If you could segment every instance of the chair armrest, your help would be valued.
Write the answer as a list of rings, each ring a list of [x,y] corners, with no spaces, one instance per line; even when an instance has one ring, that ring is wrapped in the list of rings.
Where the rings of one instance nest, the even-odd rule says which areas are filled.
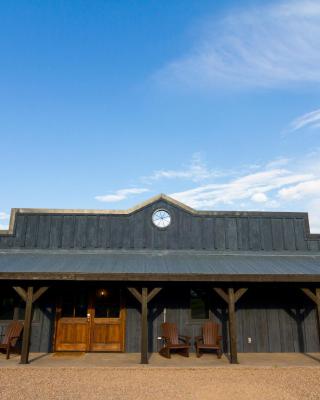
[[[169,337],[165,336],[161,336],[161,339],[164,340],[166,346],[170,341]]]
[[[198,343],[203,342],[203,337],[201,336],[196,336],[195,339],[195,343],[198,344]]]
[[[20,335],[18,336],[14,336],[10,337],[9,341],[11,345],[11,341],[17,339],[19,339]]]
[[[183,335],[179,335],[179,339],[183,341],[187,344],[189,344],[191,339],[191,337],[189,336]]]

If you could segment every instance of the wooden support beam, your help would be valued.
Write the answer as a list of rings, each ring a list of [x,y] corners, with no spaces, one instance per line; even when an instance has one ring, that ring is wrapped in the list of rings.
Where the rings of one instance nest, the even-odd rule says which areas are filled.
[[[34,290],[33,286],[28,286],[27,291],[21,287],[14,286],[13,288],[20,296],[26,303],[25,312],[25,318],[24,325],[22,342],[21,359],[20,364],[28,364],[29,353],[30,339],[31,333],[32,313],[32,309],[33,303],[39,299],[41,295],[47,291],[49,287],[40,287],[34,294]]]
[[[228,296],[222,288],[213,288],[216,293],[227,303],[229,302],[229,298]]]
[[[39,299],[48,289],[50,287],[41,287],[34,293],[33,298],[33,303]]]
[[[301,288],[301,289],[309,298],[312,301],[316,304],[317,312],[317,321],[318,327],[319,343],[320,341],[320,288],[316,288],[315,291],[315,293],[308,288]]]
[[[26,300],[25,317],[23,333],[22,346],[21,355],[21,359],[20,363],[23,364],[28,364],[29,352],[30,341],[31,329],[32,314],[33,294],[33,287],[29,286],[27,290]]]
[[[246,288],[242,288],[238,289],[235,293],[234,298],[235,296],[235,303],[237,303],[237,302],[243,295],[244,294],[246,293],[248,289]]]
[[[141,293],[135,288],[131,287],[127,287],[130,292],[137,300],[141,305],[141,364],[148,364],[148,303],[160,292],[162,288],[156,288],[152,289],[148,295],[148,288],[143,287]]]
[[[155,288],[148,294],[147,301],[148,303],[163,289],[161,288]]]
[[[316,291],[316,296],[318,300],[317,305],[317,315],[318,324],[319,340],[320,343],[320,288],[317,288]]]
[[[137,299],[140,304],[142,303],[142,297],[138,290],[136,288],[128,287],[128,289],[133,296]]]
[[[214,290],[228,305],[229,332],[230,350],[230,361],[233,365],[238,363],[237,354],[237,338],[236,319],[236,315],[235,304],[243,295],[249,289],[245,288],[240,288],[235,293],[234,288],[228,288],[228,294],[221,288],[214,288]]]
[[[148,364],[148,320],[147,316],[148,310],[147,303],[148,305],[148,289],[146,288],[142,288],[142,292],[141,313],[141,364]]]
[[[33,301],[33,303],[37,300],[47,291],[49,287],[40,287],[33,295],[32,303]],[[13,287],[13,288],[20,296],[26,303],[27,300],[27,292],[21,287]]]
[[[230,340],[230,356],[231,360],[230,360],[232,364],[236,364],[238,363],[237,356],[237,332],[236,325],[235,304],[235,298],[234,289],[232,288],[228,288],[228,295],[229,299],[228,306],[229,330]]]
[[[306,288],[301,288],[301,289],[309,298],[310,299],[315,303],[318,304],[320,300],[320,298],[318,298],[316,294],[313,293],[310,289]]]
[[[27,300],[27,294],[25,290],[23,288],[14,286],[13,288],[18,294],[26,303]]]

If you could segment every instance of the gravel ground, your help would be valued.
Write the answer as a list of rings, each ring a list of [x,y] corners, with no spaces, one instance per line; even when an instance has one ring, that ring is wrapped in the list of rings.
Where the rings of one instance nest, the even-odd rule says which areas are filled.
[[[142,367],[136,368],[55,368],[17,367],[17,368],[0,368],[0,400],[8,400],[21,399],[25,400],[34,399],[93,400],[97,399],[128,400],[150,399],[155,400],[169,399],[198,400],[216,399],[281,400],[289,399],[293,400],[320,399],[320,367],[258,368],[199,368],[195,369]]]

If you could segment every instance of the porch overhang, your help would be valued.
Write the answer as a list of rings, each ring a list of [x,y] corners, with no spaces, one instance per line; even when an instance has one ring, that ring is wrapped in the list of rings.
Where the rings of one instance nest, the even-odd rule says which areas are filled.
[[[60,249],[54,250],[19,250],[8,249],[0,251],[0,280],[45,280],[114,281],[166,281],[170,282],[177,281],[186,282],[190,281],[211,282],[320,282],[320,253],[301,252],[297,253],[283,252],[236,252],[232,251],[224,252],[215,251],[177,250],[67,250]]]

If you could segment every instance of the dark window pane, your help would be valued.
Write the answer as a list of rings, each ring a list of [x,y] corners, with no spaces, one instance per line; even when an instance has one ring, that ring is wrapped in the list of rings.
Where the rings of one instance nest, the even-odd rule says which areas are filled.
[[[25,306],[23,302],[18,309],[17,316],[19,320],[24,320],[25,316]],[[32,321],[39,321],[40,319],[40,311],[38,307],[35,307],[33,310],[33,314]]]
[[[87,316],[88,306],[88,294],[85,292],[80,292],[82,293],[77,293],[75,296],[75,317],[81,318],[85,318]]]
[[[62,297],[61,312],[61,317],[73,317],[74,315],[74,306],[75,298],[74,294],[70,293],[63,293]]]
[[[5,297],[0,300],[0,319],[3,320],[13,320],[15,302],[13,297]]]
[[[87,291],[72,290],[68,292],[63,292],[62,296],[61,311],[61,317],[72,318],[72,317],[83,318],[87,317],[88,303],[88,295]]]
[[[98,289],[96,293],[95,304],[95,318],[119,318],[120,314],[120,291],[118,290],[102,289]]]
[[[202,290],[191,290],[190,293],[190,303],[191,315],[191,319],[208,319],[209,317],[209,313],[207,297],[206,292]]]

